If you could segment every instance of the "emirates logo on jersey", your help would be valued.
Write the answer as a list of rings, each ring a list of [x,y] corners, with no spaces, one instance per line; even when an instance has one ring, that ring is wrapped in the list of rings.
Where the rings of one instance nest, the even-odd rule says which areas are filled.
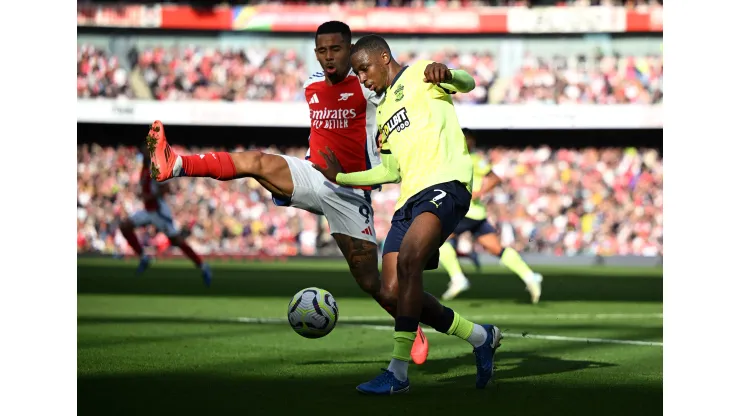
[[[357,112],[353,109],[346,109],[342,108],[332,109],[326,107],[319,110],[310,110],[310,116],[313,129],[314,128],[330,129],[349,128],[349,120],[357,118]]]

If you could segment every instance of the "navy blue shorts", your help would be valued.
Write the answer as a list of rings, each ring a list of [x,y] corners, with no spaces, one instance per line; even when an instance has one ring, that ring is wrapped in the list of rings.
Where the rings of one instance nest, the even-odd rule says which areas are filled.
[[[454,231],[454,235],[458,236],[466,232],[470,231],[476,239],[481,236],[487,234],[496,233],[496,229],[485,219],[479,220],[472,219],[465,217],[458,224]]]
[[[427,187],[412,197],[399,209],[394,214],[391,224],[391,228],[384,242],[383,255],[394,252],[398,252],[404,237],[415,218],[425,212],[430,212],[438,216],[442,224],[442,233],[439,243],[440,247],[453,232],[459,223],[465,216],[469,208],[471,200],[471,194],[460,181],[452,181]],[[436,250],[426,265],[425,270],[437,269],[439,262],[439,252]]]

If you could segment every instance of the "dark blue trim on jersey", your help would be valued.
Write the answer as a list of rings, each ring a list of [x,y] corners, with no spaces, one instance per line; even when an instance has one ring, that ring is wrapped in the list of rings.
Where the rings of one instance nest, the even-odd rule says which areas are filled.
[[[372,168],[370,158],[369,153],[366,145],[365,148],[365,155],[366,169],[364,170],[368,170]],[[367,143],[365,144],[367,145]]]
[[[309,145],[309,149],[308,153],[310,153],[310,135],[309,133],[308,139],[307,141]],[[309,160],[310,159],[310,155],[307,154],[305,157],[305,160]]]
[[[396,81],[400,78],[403,73],[408,67],[409,66],[404,66],[398,73],[394,78],[392,82],[388,88],[392,88]]]
[[[280,206],[285,207],[290,206],[291,202],[291,200],[289,199],[285,199],[279,198],[273,195],[272,198],[273,201],[276,206]]]

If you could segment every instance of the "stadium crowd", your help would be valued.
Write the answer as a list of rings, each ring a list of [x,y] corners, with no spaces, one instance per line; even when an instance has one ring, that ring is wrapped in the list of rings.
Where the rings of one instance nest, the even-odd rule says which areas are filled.
[[[121,96],[133,98],[134,94],[129,85],[129,72],[119,64],[118,58],[114,56],[109,56],[103,51],[89,45],[78,45],[77,56],[77,86],[78,98],[93,98],[98,97],[113,98]]]
[[[540,147],[520,150],[493,148],[486,151],[494,172],[503,178],[503,182],[487,199],[489,216],[498,226],[503,244],[512,246],[521,252],[534,252],[558,255],[662,255],[663,167],[661,156],[653,149],[555,149]],[[328,250],[335,250],[322,218],[299,209],[275,207],[268,193],[250,178],[224,182],[203,178],[189,178],[165,182],[171,191],[167,199],[175,215],[175,220],[195,250],[206,255],[286,256],[316,254],[325,244]],[[142,157],[135,147],[78,146],[77,252],[99,252],[123,255],[133,253],[118,230],[120,221],[143,207],[138,196]],[[373,195],[376,231],[381,242],[387,234],[399,190],[397,185],[387,185]],[[168,240],[162,235],[146,229],[139,231],[142,243],[151,250],[168,252]],[[303,157],[306,148],[270,149],[264,151]],[[190,154],[213,149],[175,148],[179,151]]]
[[[126,71],[115,56],[108,56],[101,50],[89,45],[78,45],[78,67],[77,84],[78,98],[134,96],[130,80],[132,72],[140,76],[151,97],[158,100],[224,100],[303,101],[302,86],[309,72],[304,61],[291,49],[275,49],[215,50],[190,47],[176,49],[152,48],[130,53],[132,71]],[[444,50],[432,54],[398,53],[396,57],[401,64],[409,64],[418,59],[429,59],[446,63],[449,67],[465,69],[475,77],[477,86],[471,93],[453,95],[457,102],[514,104],[527,103],[563,104],[574,103],[595,104],[662,103],[662,85],[663,63],[662,56],[614,56],[597,53],[592,56],[555,56],[547,57],[525,56],[522,65],[512,78],[501,79],[498,74],[496,58],[489,52],[466,53]]]
[[[636,8],[652,6],[662,6],[663,0],[222,0],[218,1],[196,0],[169,0],[165,3],[206,6],[225,5],[249,5],[272,4],[297,5],[340,5],[359,8],[368,7],[441,7],[459,8],[484,6],[501,7],[573,6],[623,6],[629,8]],[[78,0],[78,4],[88,4],[103,3],[108,5],[117,3],[122,4],[134,3],[141,4],[162,4],[163,0],[139,0],[135,2],[131,0]]]

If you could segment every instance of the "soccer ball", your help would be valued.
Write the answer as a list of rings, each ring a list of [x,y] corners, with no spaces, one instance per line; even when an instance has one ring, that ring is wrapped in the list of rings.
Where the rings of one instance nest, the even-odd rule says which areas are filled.
[[[301,290],[296,293],[290,302],[288,308],[288,321],[295,332],[304,337],[309,338],[320,338],[329,334],[335,327],[338,317],[338,309],[337,304],[333,296],[326,290],[315,287],[310,287]]]

